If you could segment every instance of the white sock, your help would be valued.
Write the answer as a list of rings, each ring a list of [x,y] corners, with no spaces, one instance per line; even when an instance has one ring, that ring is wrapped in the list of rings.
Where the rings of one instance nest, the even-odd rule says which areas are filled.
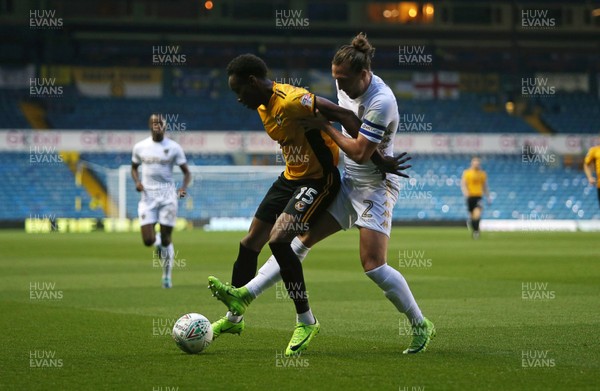
[[[155,234],[155,241],[154,246],[159,248],[159,250],[162,246],[161,234],[160,232]]]
[[[384,295],[391,301],[398,310],[407,316],[412,325],[419,325],[423,320],[423,316],[419,308],[405,279],[400,272],[386,264],[364,273],[372,280],[384,291]]]
[[[172,267],[174,260],[174,247],[172,243],[165,248],[161,246],[161,257],[164,263],[163,268],[163,278],[171,278]]]
[[[300,322],[304,324],[308,324],[311,325],[316,323],[316,319],[314,317],[311,310],[309,308],[309,310],[301,314],[297,314],[297,322]]]
[[[243,315],[237,316],[233,315],[229,310],[226,315],[229,321],[233,322],[234,323],[238,323],[243,319]]]
[[[291,245],[291,247],[301,262],[302,261],[303,261],[308,253],[310,249],[309,247],[306,247],[298,237],[296,237],[292,240]]]
[[[272,254],[267,261],[258,271],[257,275],[249,282],[245,286],[253,298],[257,297],[266,290],[281,280],[280,269],[275,257]],[[298,237],[295,237],[291,243],[291,248],[302,263],[310,249],[309,247],[304,246]]]

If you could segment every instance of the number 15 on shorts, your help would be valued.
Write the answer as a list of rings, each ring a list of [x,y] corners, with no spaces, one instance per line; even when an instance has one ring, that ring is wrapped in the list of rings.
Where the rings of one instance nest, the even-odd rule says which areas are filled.
[[[295,199],[302,201],[308,205],[312,204],[314,200],[314,196],[315,196],[319,193],[316,189],[308,187],[302,187]]]

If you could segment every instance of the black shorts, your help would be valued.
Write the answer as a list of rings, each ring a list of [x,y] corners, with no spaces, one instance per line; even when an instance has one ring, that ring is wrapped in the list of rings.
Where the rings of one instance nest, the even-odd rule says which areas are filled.
[[[283,174],[275,181],[263,199],[255,214],[255,218],[273,225],[282,213],[291,214],[293,221],[289,222],[290,229],[299,233],[308,230],[310,222],[328,207],[335,198],[340,188],[340,175],[337,168],[320,179],[292,180],[286,179]]]
[[[467,204],[468,210],[471,214],[475,208],[481,208],[482,210],[482,202],[481,204],[482,197],[468,197],[467,200]]]
[[[599,207],[600,205],[600,186],[597,190],[598,194],[598,195]]]

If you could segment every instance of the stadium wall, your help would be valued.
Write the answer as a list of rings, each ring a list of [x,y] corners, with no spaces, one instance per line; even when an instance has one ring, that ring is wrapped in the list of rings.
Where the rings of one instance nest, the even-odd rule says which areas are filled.
[[[600,136],[577,134],[562,135],[510,134],[452,134],[430,133],[426,134],[408,133],[399,133],[395,140],[395,152],[403,152],[435,154],[520,154],[529,153],[584,154],[592,146],[600,144]],[[0,131],[0,151],[21,152],[28,152],[44,150],[48,152],[64,150],[82,152],[130,152],[135,143],[149,136],[149,131],[62,131],[58,130],[40,131],[6,129]],[[168,136],[182,145],[187,153],[223,153],[276,154],[280,148],[265,132],[211,131],[187,131],[169,131]]]

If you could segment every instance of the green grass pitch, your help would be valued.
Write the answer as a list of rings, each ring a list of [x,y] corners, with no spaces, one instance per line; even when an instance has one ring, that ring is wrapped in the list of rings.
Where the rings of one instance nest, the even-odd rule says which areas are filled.
[[[399,228],[393,230],[387,262],[404,273],[423,311],[437,326],[438,334],[424,354],[408,356],[400,354],[409,342],[402,316],[363,273],[358,257],[358,231],[340,233],[316,246],[305,261],[305,277],[313,311],[322,324],[321,332],[299,359],[283,359],[281,355],[291,335],[294,318],[293,304],[279,287],[272,288],[252,304],[246,316],[247,328],[241,336],[223,335],[198,356],[181,353],[168,334],[175,319],[187,312],[200,312],[213,321],[224,314],[225,307],[210,295],[205,278],[212,273],[228,282],[242,232],[211,233],[198,230],[174,233],[177,262],[171,291],[160,288],[160,268],[153,262],[151,250],[142,246],[140,234],[60,234],[32,235],[11,231],[0,232],[0,287],[2,364],[0,370],[0,389],[13,390],[276,390],[527,390],[598,389],[600,369],[600,247],[597,233],[484,233],[481,241],[472,241],[465,229]],[[262,264],[268,254],[265,248],[258,263]]]

